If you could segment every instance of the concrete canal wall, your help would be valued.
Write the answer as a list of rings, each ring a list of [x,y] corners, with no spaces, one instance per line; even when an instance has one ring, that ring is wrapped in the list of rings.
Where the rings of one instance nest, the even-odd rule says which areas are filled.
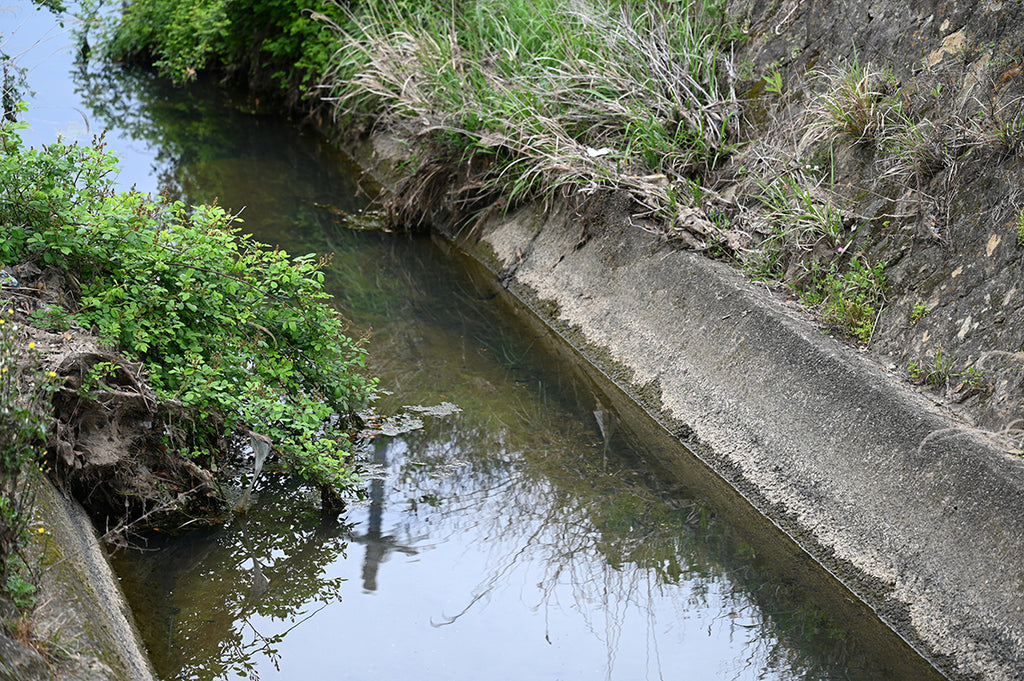
[[[744,279],[727,265],[670,247],[631,223],[627,203],[611,198],[586,221],[569,209],[545,213],[534,206],[488,222],[457,238],[461,245],[494,272],[514,294],[684,442],[951,678],[1018,679],[1024,660],[1024,463],[867,355],[828,335],[784,295]]]

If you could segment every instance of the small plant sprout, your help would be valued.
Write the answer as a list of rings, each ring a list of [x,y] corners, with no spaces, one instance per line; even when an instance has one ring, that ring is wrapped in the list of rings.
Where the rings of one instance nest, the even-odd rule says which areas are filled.
[[[933,359],[930,365],[916,361],[911,361],[908,365],[908,377],[916,384],[934,388],[938,388],[947,384],[950,378],[959,375],[952,372],[953,359],[948,353],[944,353],[941,348],[936,348]]]
[[[82,383],[78,390],[78,394],[83,397],[95,397],[96,391],[101,392],[105,387],[105,381],[116,376],[118,368],[118,364],[114,362],[104,361],[94,364],[82,381]]]
[[[911,325],[916,325],[929,311],[927,304],[919,300],[914,306],[911,312],[910,319]]]
[[[984,379],[984,371],[973,366],[972,366],[966,369],[961,375],[968,386],[975,389],[979,389],[983,387]]]
[[[1018,246],[1024,246],[1024,210],[1023,208],[1017,216],[1016,225],[1016,238]]]
[[[935,352],[934,363],[926,378],[929,385],[938,388],[947,383],[952,373],[953,359],[949,354],[944,354],[942,348],[937,348]]]
[[[782,96],[783,82],[783,78],[781,73],[777,70],[773,70],[771,74],[767,74],[764,76],[765,90],[778,96]]]

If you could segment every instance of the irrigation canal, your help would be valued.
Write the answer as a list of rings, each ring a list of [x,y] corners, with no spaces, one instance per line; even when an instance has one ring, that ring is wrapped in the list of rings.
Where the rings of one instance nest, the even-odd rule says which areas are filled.
[[[372,333],[370,370],[388,392],[376,406],[384,414],[403,414],[366,451],[368,494],[334,526],[320,525],[317,495],[270,472],[259,479],[252,511],[220,528],[173,539],[153,539],[113,558],[155,666],[163,679],[261,678],[266,679],[838,679],[883,680],[940,678],[916,654],[684,450],[527,317],[487,274],[431,237],[352,229],[346,215],[359,215],[368,206],[358,167],[317,135],[210,84],[174,89],[150,73],[76,62],[73,36],[23,2],[2,18],[4,38],[35,47],[19,58],[36,93],[29,101],[27,141],[35,146],[61,136],[86,142],[105,129],[107,146],[122,160],[119,185],[242,210],[245,231],[296,254],[333,252],[327,275],[337,303],[356,331]],[[244,465],[236,482],[239,489],[248,482]]]

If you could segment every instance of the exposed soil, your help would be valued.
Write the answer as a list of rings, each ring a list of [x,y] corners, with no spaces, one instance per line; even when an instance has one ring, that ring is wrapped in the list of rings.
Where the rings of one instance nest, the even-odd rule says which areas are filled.
[[[189,417],[178,402],[158,399],[146,383],[140,366],[117,355],[111,348],[103,346],[91,331],[70,325],[62,330],[44,329],[36,314],[56,306],[75,306],[75,283],[65,274],[26,263],[6,269],[18,284],[8,278],[0,293],[0,308],[15,310],[9,319],[19,325],[18,340],[26,374],[40,376],[53,372],[58,383],[52,399],[53,413],[46,444],[48,476],[59,488],[82,504],[99,528],[122,529],[129,525],[134,532],[157,527],[169,531],[213,516],[222,506],[213,474],[165,445],[176,435],[168,425]],[[107,538],[114,539],[121,535],[112,531]]]

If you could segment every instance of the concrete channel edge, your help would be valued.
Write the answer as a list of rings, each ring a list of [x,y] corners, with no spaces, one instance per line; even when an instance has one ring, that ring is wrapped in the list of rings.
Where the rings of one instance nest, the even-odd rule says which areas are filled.
[[[669,247],[632,224],[627,213],[605,215],[582,226],[571,212],[542,213],[536,206],[490,220],[456,242],[491,271],[550,327],[571,330],[572,343],[585,358],[603,370],[614,364],[614,381],[672,431],[692,433],[689,444],[706,456],[706,462],[948,676],[955,679],[1019,679],[1024,659],[1024,462],[849,346],[828,336],[795,306],[748,281],[725,264]]]

